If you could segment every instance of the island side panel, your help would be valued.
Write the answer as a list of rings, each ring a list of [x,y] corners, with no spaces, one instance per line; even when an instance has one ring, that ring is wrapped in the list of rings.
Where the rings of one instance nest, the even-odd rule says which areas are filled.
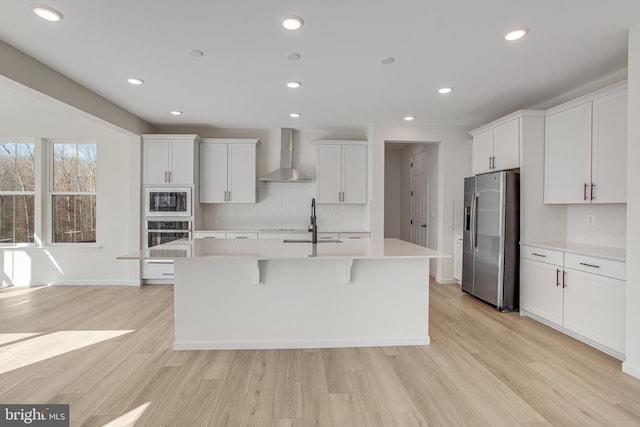
[[[427,258],[355,260],[352,267],[351,283],[344,283],[345,260],[336,259],[284,260],[267,260],[263,262],[264,284],[255,284],[256,260],[210,258],[176,259],[174,276],[175,316],[175,339],[174,346],[175,350],[212,349],[317,348],[366,346],[429,345],[428,325],[429,287],[429,264]]]

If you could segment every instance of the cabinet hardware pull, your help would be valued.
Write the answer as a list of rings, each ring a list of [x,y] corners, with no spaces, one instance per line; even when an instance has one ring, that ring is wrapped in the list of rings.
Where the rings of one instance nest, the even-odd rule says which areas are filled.
[[[168,180],[169,178],[168,182],[171,182],[172,180],[172,172],[170,171],[168,171]]]
[[[558,269],[556,269],[556,286],[557,288],[560,284],[559,276],[560,270]]]
[[[496,168],[495,163],[496,157],[494,156],[492,156],[492,166],[495,171]]]
[[[583,200],[588,200],[587,193],[588,184],[586,183],[584,183],[583,190]]]
[[[162,273],[163,276],[173,276],[173,274],[171,273]]]
[[[231,192],[229,189],[228,194],[228,201],[231,201]]]
[[[594,194],[594,189],[596,185],[593,183],[591,183],[590,196],[590,200],[594,200],[595,199]]]
[[[489,157],[489,168],[491,171],[492,167],[492,159],[490,155]]]
[[[595,268],[601,268],[599,267],[601,266],[592,264],[581,262],[578,264],[585,266]]]
[[[537,253],[530,253],[534,256],[543,257],[543,258],[547,256],[546,255]]]
[[[567,274],[564,270],[562,273],[562,287],[565,288],[567,287],[566,282],[566,274]]]

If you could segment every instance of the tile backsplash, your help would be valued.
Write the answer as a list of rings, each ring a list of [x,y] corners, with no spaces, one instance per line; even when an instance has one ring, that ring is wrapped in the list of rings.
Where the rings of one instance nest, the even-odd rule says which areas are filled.
[[[205,204],[203,210],[203,229],[210,230],[248,230],[271,229],[306,229],[310,221],[311,201],[315,194],[315,183],[297,183],[259,182],[257,187],[258,195],[258,203],[252,204]],[[370,231],[370,203],[362,205],[338,204],[317,204],[316,212],[319,231]]]

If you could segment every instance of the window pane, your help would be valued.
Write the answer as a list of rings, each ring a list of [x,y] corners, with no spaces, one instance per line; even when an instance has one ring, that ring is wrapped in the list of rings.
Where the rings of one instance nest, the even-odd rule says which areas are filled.
[[[0,243],[32,243],[34,240],[34,195],[0,195]]]
[[[73,243],[96,242],[96,195],[54,195],[52,199],[53,215],[53,243]]]
[[[53,177],[53,190],[56,192],[96,192],[96,168],[97,148],[96,144],[54,143],[53,148],[54,154]]]
[[[35,165],[34,144],[26,143],[0,142],[0,191],[34,191],[35,185]]]

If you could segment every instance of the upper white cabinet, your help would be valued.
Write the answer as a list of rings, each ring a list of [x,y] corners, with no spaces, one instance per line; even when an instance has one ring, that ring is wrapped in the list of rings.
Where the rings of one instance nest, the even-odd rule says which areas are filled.
[[[254,139],[240,140],[210,138],[201,140],[200,147],[200,186],[199,203],[256,203],[256,149],[258,141]]]
[[[627,101],[626,81],[554,108],[547,111],[545,122],[545,174],[544,197],[545,203],[583,204],[588,203],[626,203]]]
[[[473,175],[487,172],[517,168],[520,166],[520,119],[516,116],[509,116],[506,118],[470,132],[473,137]]]
[[[363,204],[367,203],[367,147],[366,142],[343,141],[318,141],[317,146],[316,171],[316,202],[321,203],[342,203]]]
[[[143,135],[143,157],[144,185],[195,185],[195,174],[194,163],[196,159],[196,145],[198,137],[194,135]]]

